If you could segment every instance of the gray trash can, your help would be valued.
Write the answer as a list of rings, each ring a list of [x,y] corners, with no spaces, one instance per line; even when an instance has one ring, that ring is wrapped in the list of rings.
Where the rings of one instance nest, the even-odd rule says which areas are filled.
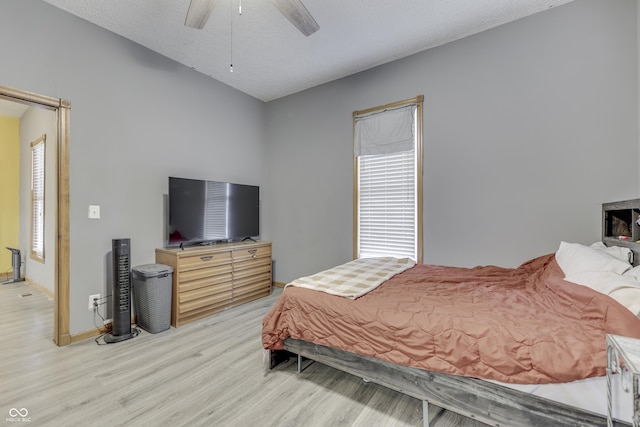
[[[172,281],[173,267],[161,264],[147,264],[136,267],[132,269],[132,276],[134,301],[137,318],[137,324],[142,328],[151,333],[157,333],[169,329],[171,320]]]

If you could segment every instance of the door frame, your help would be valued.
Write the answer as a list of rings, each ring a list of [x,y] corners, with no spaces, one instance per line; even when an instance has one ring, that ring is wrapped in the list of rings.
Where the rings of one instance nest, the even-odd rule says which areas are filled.
[[[69,171],[70,101],[58,98],[54,98],[0,85],[0,98],[37,107],[47,108],[56,112],[57,120],[57,177],[56,194],[57,198],[56,221],[56,233],[54,273],[54,321],[53,340],[59,346],[71,344],[69,299],[70,281],[69,194]]]

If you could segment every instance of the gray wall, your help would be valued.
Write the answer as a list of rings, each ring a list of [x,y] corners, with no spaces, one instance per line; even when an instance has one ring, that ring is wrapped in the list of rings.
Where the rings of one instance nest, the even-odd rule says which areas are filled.
[[[53,111],[43,108],[29,107],[20,118],[20,215],[19,238],[22,260],[24,264],[23,273],[29,280],[54,293],[55,269],[56,220],[57,198],[57,115]],[[44,262],[34,260],[30,256],[31,228],[31,142],[41,137],[46,133],[45,152],[45,197]]]
[[[485,264],[515,266],[535,256],[556,251],[560,240],[589,243],[600,239],[601,203],[639,197],[637,21],[636,1],[581,0],[346,78],[268,104],[267,119],[270,220],[268,226],[273,239],[278,280],[285,281],[352,259],[352,112],[424,94],[424,263],[466,266]]]
[[[350,259],[352,251],[352,111],[425,94],[424,218],[425,262],[468,266],[491,263],[509,266],[555,250],[561,239],[589,244],[600,236],[600,203],[639,196],[636,1],[581,0],[375,69],[265,104],[37,0],[5,0],[0,3],[0,39],[4,40],[0,84],[71,100],[71,333],[93,328],[93,319],[86,307],[88,295],[107,292],[107,262],[113,238],[131,237],[133,266],[154,261],[154,249],[163,243],[163,199],[168,175],[199,177],[262,185],[263,237],[274,241],[277,280],[286,281]],[[89,204],[101,205],[102,220],[86,219]]]
[[[265,183],[265,165],[263,159],[264,103],[165,58],[142,47],[37,0],[5,0],[0,3],[0,39],[4,40],[0,73],[0,84],[71,101],[70,174],[70,239],[71,253],[70,318],[71,334],[94,328],[93,315],[86,309],[89,294],[107,293],[107,268],[113,238],[129,237],[132,243],[132,266],[155,262],[155,248],[163,245],[164,219],[164,196],[167,191],[167,177],[171,175],[261,185]],[[88,205],[101,205],[102,220],[87,219]]]

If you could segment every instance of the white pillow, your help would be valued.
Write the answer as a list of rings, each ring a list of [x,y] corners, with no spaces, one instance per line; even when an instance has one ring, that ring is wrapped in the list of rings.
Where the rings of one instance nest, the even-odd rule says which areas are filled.
[[[585,286],[609,296],[617,301],[631,311],[637,316],[640,314],[640,281],[630,276],[622,275],[607,271],[581,271],[565,277],[567,281]]]
[[[621,288],[623,289],[618,289],[612,292],[609,296],[614,299],[619,303],[624,306],[637,316],[640,317],[640,290],[633,288]]]
[[[623,247],[619,246],[606,246],[602,241],[593,243],[590,247],[603,251],[608,254],[622,261],[631,263],[633,259],[632,256],[632,252],[630,248]]]
[[[631,277],[635,279],[640,281],[640,265],[631,268],[624,273],[623,275],[626,276]]]
[[[585,271],[608,271],[621,274],[631,268],[630,263],[623,261],[601,250],[579,244],[569,243],[562,241],[555,255],[556,260],[566,276],[569,276],[575,273]]]

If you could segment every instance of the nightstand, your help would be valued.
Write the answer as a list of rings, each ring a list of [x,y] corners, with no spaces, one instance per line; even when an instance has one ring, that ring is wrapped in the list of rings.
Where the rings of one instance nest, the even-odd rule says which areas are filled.
[[[612,427],[613,423],[612,418],[612,402],[611,375],[615,373],[620,373],[622,387],[624,391],[633,393],[633,427],[640,427],[640,405],[638,381],[640,378],[640,339],[626,337],[615,335],[607,334],[606,338],[607,344],[607,408],[608,412],[607,419],[607,423],[608,427]]]

